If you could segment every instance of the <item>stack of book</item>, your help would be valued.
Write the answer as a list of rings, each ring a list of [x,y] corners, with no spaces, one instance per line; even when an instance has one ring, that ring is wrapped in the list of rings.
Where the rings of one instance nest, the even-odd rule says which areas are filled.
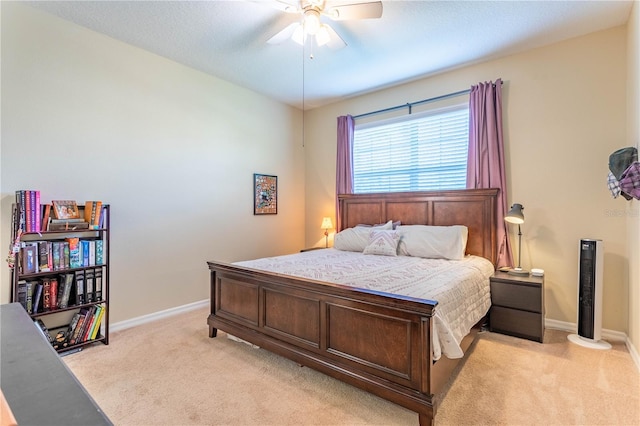
[[[41,232],[41,224],[40,191],[36,190],[19,190],[15,192],[16,200],[16,204],[18,207],[18,211],[19,229],[25,232]]]
[[[64,329],[58,330],[53,340],[54,349],[60,349],[96,339],[99,336],[101,323],[106,309],[103,305],[95,305],[90,307],[80,309],[80,311],[74,314],[70,324]]]

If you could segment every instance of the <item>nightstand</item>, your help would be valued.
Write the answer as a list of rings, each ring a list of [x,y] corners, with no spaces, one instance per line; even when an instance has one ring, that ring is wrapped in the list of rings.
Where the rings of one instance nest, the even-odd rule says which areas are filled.
[[[505,272],[496,271],[490,279],[491,300],[492,304],[490,311],[490,330],[501,333],[536,341],[542,342],[544,335],[544,277],[511,275]]]

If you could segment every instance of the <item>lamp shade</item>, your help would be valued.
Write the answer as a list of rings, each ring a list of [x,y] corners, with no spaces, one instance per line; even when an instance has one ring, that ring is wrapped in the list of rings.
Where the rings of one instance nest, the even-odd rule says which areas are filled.
[[[511,208],[504,218],[504,220],[510,223],[516,224],[520,224],[524,223],[523,206],[517,203],[513,204]]]
[[[322,221],[321,229],[332,229],[333,227],[332,221],[330,217],[324,217]]]

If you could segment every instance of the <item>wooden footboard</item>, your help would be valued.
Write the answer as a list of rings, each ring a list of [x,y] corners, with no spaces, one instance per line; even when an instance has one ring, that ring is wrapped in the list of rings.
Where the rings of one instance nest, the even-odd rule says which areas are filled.
[[[434,414],[434,407],[431,374],[432,359],[431,342],[432,323],[431,318],[436,302],[392,295],[306,280],[214,262],[208,262],[211,273],[211,313],[208,319],[210,337],[214,337],[218,329],[367,391],[419,413],[422,422],[430,424]]]

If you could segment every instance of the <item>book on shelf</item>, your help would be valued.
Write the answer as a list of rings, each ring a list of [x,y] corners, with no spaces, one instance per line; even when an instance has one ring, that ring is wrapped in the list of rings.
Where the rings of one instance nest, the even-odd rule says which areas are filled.
[[[62,283],[62,287],[61,296],[58,303],[58,308],[66,308],[69,306],[69,302],[74,281],[74,273],[68,273],[66,274],[60,275],[59,281]]]
[[[100,305],[100,311],[95,325],[91,336],[91,340],[93,340],[100,335],[100,330],[103,318],[105,314],[107,308],[104,306]]]
[[[54,219],[80,219],[79,209],[75,200],[52,200]]]
[[[87,317],[87,314],[90,310],[86,308],[83,308],[78,311],[78,320],[74,328],[70,339],[69,340],[69,344],[74,345],[81,342],[78,341],[78,336],[80,335],[80,331]]]
[[[79,312],[75,312],[66,330],[66,338],[67,344],[71,342],[70,341],[79,320],[80,316],[80,312],[78,311]]]
[[[69,268],[77,268],[82,267],[82,264],[80,256],[80,239],[77,237],[69,237],[64,240],[69,244]]]
[[[87,269],[85,272],[85,303],[90,303],[94,301],[94,295],[95,297],[94,288],[94,273],[93,269]]]
[[[76,288],[75,297],[75,304],[80,305],[85,303],[84,277],[84,270],[74,271],[75,275],[75,290]]]
[[[64,262],[63,265],[63,269],[69,269],[70,267],[70,252],[69,243],[66,241],[62,243],[63,251],[63,258]]]
[[[96,252],[96,240],[89,240],[89,266],[95,266],[96,264],[95,254]]]
[[[85,267],[89,266],[89,257],[90,245],[89,240],[80,240],[80,249],[82,260],[82,266]]]
[[[34,282],[32,281],[27,281],[26,284],[26,310],[30,315],[33,311],[33,300]]]
[[[95,301],[102,301],[103,296],[102,287],[102,268],[95,268],[94,271],[94,283],[95,297]]]
[[[41,228],[41,220],[40,209],[41,211],[40,202],[40,191],[31,191],[30,195],[31,199],[31,207],[30,214],[32,217],[32,232],[39,232]]]
[[[95,264],[98,265],[103,265],[104,263],[104,241],[99,239],[100,240],[95,240]]]
[[[97,305],[97,310],[95,316],[96,317],[89,335],[89,340],[94,340],[98,334],[100,329],[101,322],[104,314],[105,308],[103,305]]]
[[[50,287],[50,291],[49,310],[53,310],[57,308],[58,300],[57,296],[58,294],[58,281],[57,277],[53,277],[49,278]]]
[[[84,342],[88,340],[91,331],[94,323],[96,319],[96,314],[98,310],[97,305],[95,305],[90,307],[83,327],[80,334],[80,338],[79,342]]]
[[[90,229],[100,229],[100,218],[102,210],[102,201],[88,201],[85,203],[84,214],[84,220],[89,223]]]
[[[103,204],[101,209],[99,221],[99,228],[104,229],[106,226],[105,220],[106,212],[106,206]]]
[[[33,282],[33,294],[32,313],[36,313],[41,312],[43,311],[41,307],[42,294],[43,286],[41,282],[39,281],[35,281],[37,282]]]
[[[51,217],[51,211],[52,205],[50,204],[43,204],[41,208],[42,208],[42,215],[40,231],[45,232],[43,231],[48,231],[48,228]]]
[[[51,279],[49,278],[43,278],[42,281],[42,287],[43,285],[42,294],[42,310],[43,312],[49,310],[51,306]]]
[[[52,243],[52,262],[53,270],[56,271],[61,269],[60,257],[61,251],[60,247],[61,243],[60,241],[55,241],[53,242]]]
[[[18,209],[17,212],[19,216],[19,228],[24,232],[40,232],[41,223],[40,210],[40,191],[34,190],[19,190],[15,192],[16,205]]]
[[[17,302],[21,304],[25,310],[25,311],[29,312],[27,309],[27,282],[24,280],[19,280],[17,284]]]
[[[37,243],[22,243],[23,246],[21,250],[22,256],[22,274],[36,273],[38,270],[38,250]]]
[[[42,320],[38,318],[34,322],[39,330],[41,331],[44,338],[51,344],[53,343],[53,339],[48,329]]]
[[[17,301],[22,305],[26,312],[30,314],[33,313],[33,294],[35,287],[35,283],[31,281],[19,280],[17,284]]]
[[[37,241],[38,251],[38,272],[51,272],[51,267],[49,263],[49,241]]]

